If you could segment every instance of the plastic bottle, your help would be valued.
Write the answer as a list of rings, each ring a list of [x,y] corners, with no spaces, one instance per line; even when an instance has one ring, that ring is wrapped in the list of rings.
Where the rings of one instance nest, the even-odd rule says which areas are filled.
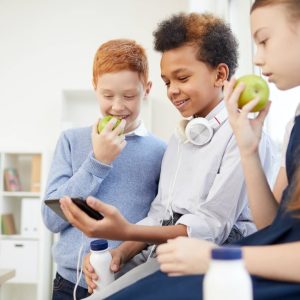
[[[90,243],[91,254],[90,257],[90,262],[99,278],[98,279],[98,280],[94,282],[96,283],[97,287],[94,291],[96,292],[101,290],[104,287],[108,285],[112,282],[114,281],[114,273],[111,271],[110,266],[112,258],[112,257],[108,249],[108,244],[107,240],[103,240],[99,239],[100,240],[95,240]]]
[[[204,278],[203,287],[203,296],[204,300],[252,300],[253,298],[252,283],[251,278],[244,265],[241,249],[236,247],[223,247],[212,249],[210,266]]]

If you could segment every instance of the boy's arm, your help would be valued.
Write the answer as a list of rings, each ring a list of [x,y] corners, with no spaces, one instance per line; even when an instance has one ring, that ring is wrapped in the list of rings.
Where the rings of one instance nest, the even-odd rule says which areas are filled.
[[[138,254],[147,247],[148,244],[144,242],[130,241],[125,241],[116,248],[117,249],[122,253],[122,263],[125,263],[132,259],[134,256]]]
[[[105,217],[101,220],[97,221],[91,218],[77,207],[68,196],[61,199],[61,207],[66,217],[72,225],[78,228],[90,237],[100,237],[112,240],[135,241],[151,243],[161,243],[178,236],[187,236],[186,225],[164,226],[147,226],[134,224],[130,224],[120,213],[116,207],[109,205],[93,197],[87,197],[87,204],[100,213]]]
[[[100,185],[111,169],[111,166],[105,165],[98,162],[93,156],[92,151],[89,155],[76,172],[77,173],[73,173],[72,159],[70,141],[64,132],[60,138],[57,144],[49,174],[48,182],[45,197],[45,199],[50,199],[59,198],[65,195],[86,197],[89,195],[94,195],[98,190]],[[45,225],[53,232],[59,232],[71,225],[59,217],[53,211],[43,204],[42,207],[42,213]]]
[[[245,197],[241,197],[245,187],[241,165],[239,158],[239,151],[234,138],[232,138],[227,146],[226,153],[224,154],[222,164],[208,195],[204,202],[199,204],[199,209],[193,213],[183,215],[177,222],[177,225],[163,227],[159,226],[159,219],[164,216],[166,209],[159,198],[155,199],[151,205],[149,215],[145,222],[137,225],[129,224],[120,214],[116,208],[106,205],[100,201],[94,199],[90,202],[92,206],[106,217],[101,221],[96,222],[86,219],[84,215],[70,203],[64,200],[65,206],[65,213],[69,218],[70,222],[81,230],[87,235],[93,237],[101,237],[109,239],[142,241],[150,243],[162,243],[169,239],[179,236],[190,236],[204,239],[220,243],[226,240],[236,219],[247,205]]]

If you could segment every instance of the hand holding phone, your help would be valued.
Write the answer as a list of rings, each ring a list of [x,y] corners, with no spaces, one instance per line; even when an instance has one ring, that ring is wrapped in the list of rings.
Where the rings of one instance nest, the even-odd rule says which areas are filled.
[[[83,211],[92,218],[96,220],[100,220],[104,218],[103,217],[98,211],[96,211],[88,205],[85,199],[81,197],[71,197],[72,202],[75,204]],[[68,222],[68,221],[63,212],[61,209],[59,199],[48,199],[44,201],[47,206],[63,219]]]

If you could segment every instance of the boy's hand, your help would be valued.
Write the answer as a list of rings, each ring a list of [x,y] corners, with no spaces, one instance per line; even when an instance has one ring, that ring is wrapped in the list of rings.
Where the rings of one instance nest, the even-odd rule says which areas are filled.
[[[112,118],[103,129],[100,134],[98,131],[98,121],[94,125],[92,131],[92,142],[94,155],[97,160],[105,164],[111,164],[124,148],[126,145],[125,137],[123,133],[126,124],[126,120],[121,120],[121,122],[114,130],[113,128],[117,122],[117,118]]]
[[[116,240],[130,240],[130,233],[129,233],[131,224],[122,216],[118,209],[111,205],[106,204],[103,202],[93,197],[89,196],[87,199],[87,204],[95,210],[101,213],[105,217],[100,220],[96,220],[90,217],[73,203],[70,197],[66,196],[60,199],[61,209],[63,210],[64,214],[71,224],[79,229],[83,232],[89,237],[100,237],[105,239]]]
[[[243,106],[241,110],[238,110],[238,100],[242,91],[243,91],[245,87],[243,84],[239,84],[235,89],[234,87],[236,80],[231,78],[230,82],[225,82],[224,87],[224,100],[228,113],[228,118],[231,126],[235,135],[240,151],[246,155],[250,155],[257,151],[258,149],[262,131],[263,123],[268,113],[271,102],[270,101],[264,109],[260,111],[256,117],[251,119],[247,116],[251,111],[257,104],[259,100],[258,98],[255,98],[247,104]]]
[[[85,280],[87,284],[89,293],[92,293],[95,288],[96,290],[97,285],[93,282],[99,279],[95,271],[90,263],[90,258],[91,252],[84,257],[83,264],[83,271],[85,275]]]
[[[97,288],[97,286],[94,282],[98,280],[98,276],[90,263],[90,260],[91,252],[84,257],[83,262],[83,271],[85,275],[85,280],[87,284],[88,288],[88,292],[91,293]],[[109,250],[112,256],[112,259],[110,267],[113,272],[118,272],[123,262],[123,256],[121,251],[117,248]]]
[[[112,256],[112,259],[110,267],[112,272],[116,273],[117,272],[121,269],[121,266],[124,262],[124,257],[122,251],[118,248],[114,248],[116,249],[111,249],[110,252]]]

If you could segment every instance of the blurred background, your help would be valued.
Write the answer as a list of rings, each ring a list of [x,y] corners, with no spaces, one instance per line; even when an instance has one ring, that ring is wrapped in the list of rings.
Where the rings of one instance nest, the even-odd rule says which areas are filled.
[[[212,12],[224,18],[231,26],[238,39],[240,47],[239,67],[236,76],[255,72],[259,75],[259,70],[253,67],[252,62],[255,49],[250,35],[249,18],[251,0],[85,0],[0,0],[0,172],[0,214],[13,214],[16,230],[8,235],[2,229],[0,237],[0,268],[18,269],[18,274],[1,288],[2,300],[27,299],[49,300],[53,270],[50,251],[53,238],[41,224],[41,219],[37,220],[37,233],[29,236],[24,233],[23,223],[33,211],[24,199],[43,199],[43,191],[51,158],[59,134],[64,129],[76,126],[92,125],[99,116],[99,112],[92,86],[92,65],[95,52],[102,42],[115,38],[132,38],[144,46],[148,55],[150,67],[150,75],[153,85],[150,97],[144,104],[142,115],[148,129],[166,141],[174,131],[179,115],[167,99],[165,86],[160,77],[160,54],[154,51],[152,33],[156,28],[158,23],[172,14],[180,12]],[[272,84],[271,89],[272,108],[265,125],[277,148],[280,149],[284,131],[284,126],[293,115],[300,98],[300,88],[285,92],[279,92]],[[10,191],[4,184],[4,173],[9,167],[18,171],[23,187],[18,191]],[[34,190],[27,177],[39,181],[40,186],[38,190]],[[34,274],[25,273],[28,266]]]

